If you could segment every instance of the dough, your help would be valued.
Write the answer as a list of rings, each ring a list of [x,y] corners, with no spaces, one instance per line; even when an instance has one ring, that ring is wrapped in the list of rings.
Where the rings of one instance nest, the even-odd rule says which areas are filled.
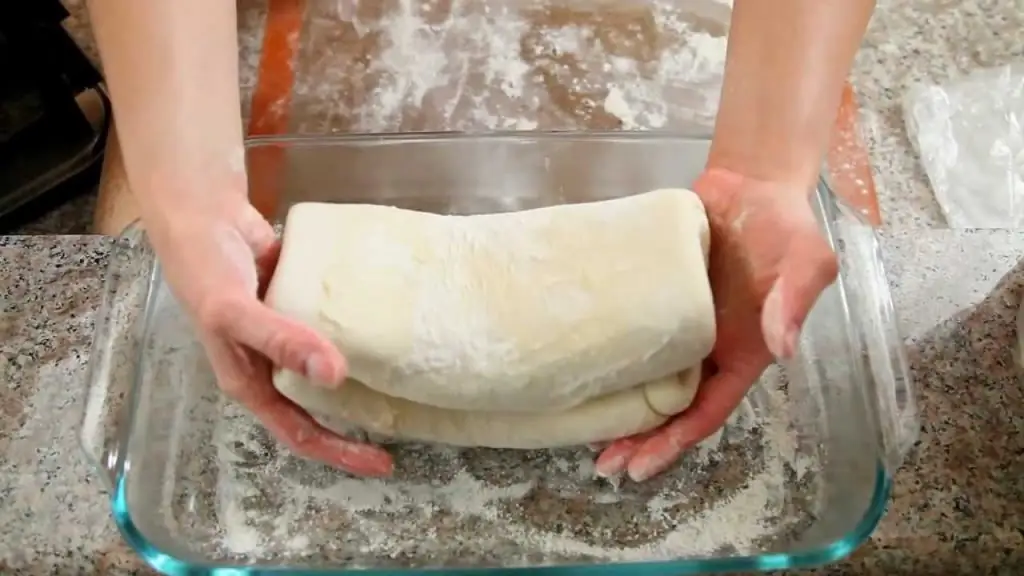
[[[338,422],[354,425],[369,432],[399,439],[448,444],[457,446],[520,449],[537,449],[579,445],[615,439],[653,429],[688,407],[696,393],[700,377],[700,368],[694,368],[681,374],[593,399],[562,412],[499,412],[454,410],[424,405],[379,393],[354,380],[349,380],[339,389],[332,390],[313,385],[294,373],[279,371],[274,378],[275,387],[285,396],[306,409],[326,426],[342,432],[344,427],[332,426]]]
[[[626,399],[611,394],[670,377],[699,364],[710,351],[715,337],[714,311],[706,269],[709,238],[707,218],[700,200],[690,190],[666,189],[617,199],[515,212],[467,216],[438,215],[377,205],[306,203],[293,206],[287,216],[280,259],[266,296],[268,305],[321,331],[340,346],[347,357],[355,396],[372,391],[425,406],[399,403],[398,415],[429,406],[451,410],[521,414],[524,423],[541,412],[560,414],[598,397]],[[299,393],[300,383],[283,376],[274,380],[306,407],[306,400],[340,400],[344,397]],[[450,412],[431,411],[431,418],[449,417]]]

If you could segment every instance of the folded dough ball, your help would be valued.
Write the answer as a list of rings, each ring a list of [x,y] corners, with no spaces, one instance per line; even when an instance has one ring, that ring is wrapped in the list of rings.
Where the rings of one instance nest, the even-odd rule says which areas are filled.
[[[670,377],[698,365],[710,351],[715,337],[714,312],[706,268],[709,245],[708,223],[701,201],[688,190],[668,189],[605,201],[556,206],[518,212],[465,216],[436,215],[377,205],[305,203],[292,207],[286,219],[281,257],[265,298],[270,306],[323,332],[346,354],[352,379],[385,396],[449,410],[513,413],[562,412],[591,400]]]
[[[306,409],[326,426],[345,433],[345,424],[355,426],[369,432],[397,439],[439,443],[458,446],[518,449],[538,449],[580,445],[611,440],[654,429],[690,405],[696,392],[700,377],[700,368],[694,368],[681,374],[593,399],[561,412],[503,412],[455,410],[424,405],[379,393],[354,380],[349,380],[339,389],[328,389],[313,385],[293,372],[279,371],[274,377],[275,387],[286,397]]]

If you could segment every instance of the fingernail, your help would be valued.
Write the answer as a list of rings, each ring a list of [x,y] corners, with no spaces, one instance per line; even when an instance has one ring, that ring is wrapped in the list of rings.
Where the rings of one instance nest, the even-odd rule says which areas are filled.
[[[761,328],[766,346],[773,355],[778,358],[784,357],[788,334],[786,334],[782,319],[781,291],[777,282],[765,299],[763,307]]]
[[[369,464],[359,467],[347,467],[343,465],[342,468],[346,468],[351,470],[359,476],[370,478],[386,478],[393,475],[393,464],[389,462],[385,463],[375,463]]]
[[[649,458],[643,458],[634,460],[627,469],[627,474],[632,481],[637,482],[644,482],[658,472],[656,465],[651,462]]]
[[[622,454],[613,458],[601,460],[595,467],[595,475],[602,478],[609,478],[617,476],[621,473],[626,466],[629,454]]]
[[[393,463],[389,458],[382,461],[376,461],[372,459],[367,461],[357,456],[346,455],[336,461],[335,466],[340,469],[351,473],[359,477],[374,478],[386,478],[392,476],[394,472],[394,467]]]
[[[310,379],[321,384],[336,385],[341,377],[337,374],[337,370],[332,369],[330,361],[324,356],[320,354],[313,354],[305,361],[305,376]]]

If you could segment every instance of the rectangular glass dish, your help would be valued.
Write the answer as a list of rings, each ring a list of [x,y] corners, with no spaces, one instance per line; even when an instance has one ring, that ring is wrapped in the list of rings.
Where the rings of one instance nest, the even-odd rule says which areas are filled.
[[[811,198],[823,230],[841,258],[840,277],[821,297],[807,321],[796,360],[768,369],[723,430],[686,456],[671,471],[646,483],[612,483],[592,477],[594,453],[586,448],[545,451],[473,450],[395,443],[396,476],[388,480],[362,480],[294,457],[241,408],[223,397],[183,312],[169,292],[143,232],[134,226],[114,243],[94,345],[81,436],[84,449],[110,488],[113,515],[126,540],[155,568],[167,574],[368,573],[376,574],[487,573],[672,575],[807,567],[841,559],[867,538],[885,511],[892,475],[917,436],[913,394],[872,227],[838,204],[823,181]],[[278,169],[253,187],[276,192],[274,213],[281,218],[291,204],[307,200],[387,204],[442,213],[485,213],[602,199],[691,184],[705,163],[709,146],[707,139],[648,133],[519,133],[476,135],[434,134],[252,140],[248,145],[249,163],[274,158]]]

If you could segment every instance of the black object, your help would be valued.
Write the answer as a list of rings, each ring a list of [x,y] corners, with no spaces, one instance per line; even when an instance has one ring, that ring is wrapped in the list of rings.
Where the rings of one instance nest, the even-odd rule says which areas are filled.
[[[101,86],[102,76],[60,24],[69,14],[58,0],[36,0],[22,1],[0,0],[0,234],[18,225],[41,205],[53,205],[95,188],[99,180],[101,161],[107,132],[110,106]]]

